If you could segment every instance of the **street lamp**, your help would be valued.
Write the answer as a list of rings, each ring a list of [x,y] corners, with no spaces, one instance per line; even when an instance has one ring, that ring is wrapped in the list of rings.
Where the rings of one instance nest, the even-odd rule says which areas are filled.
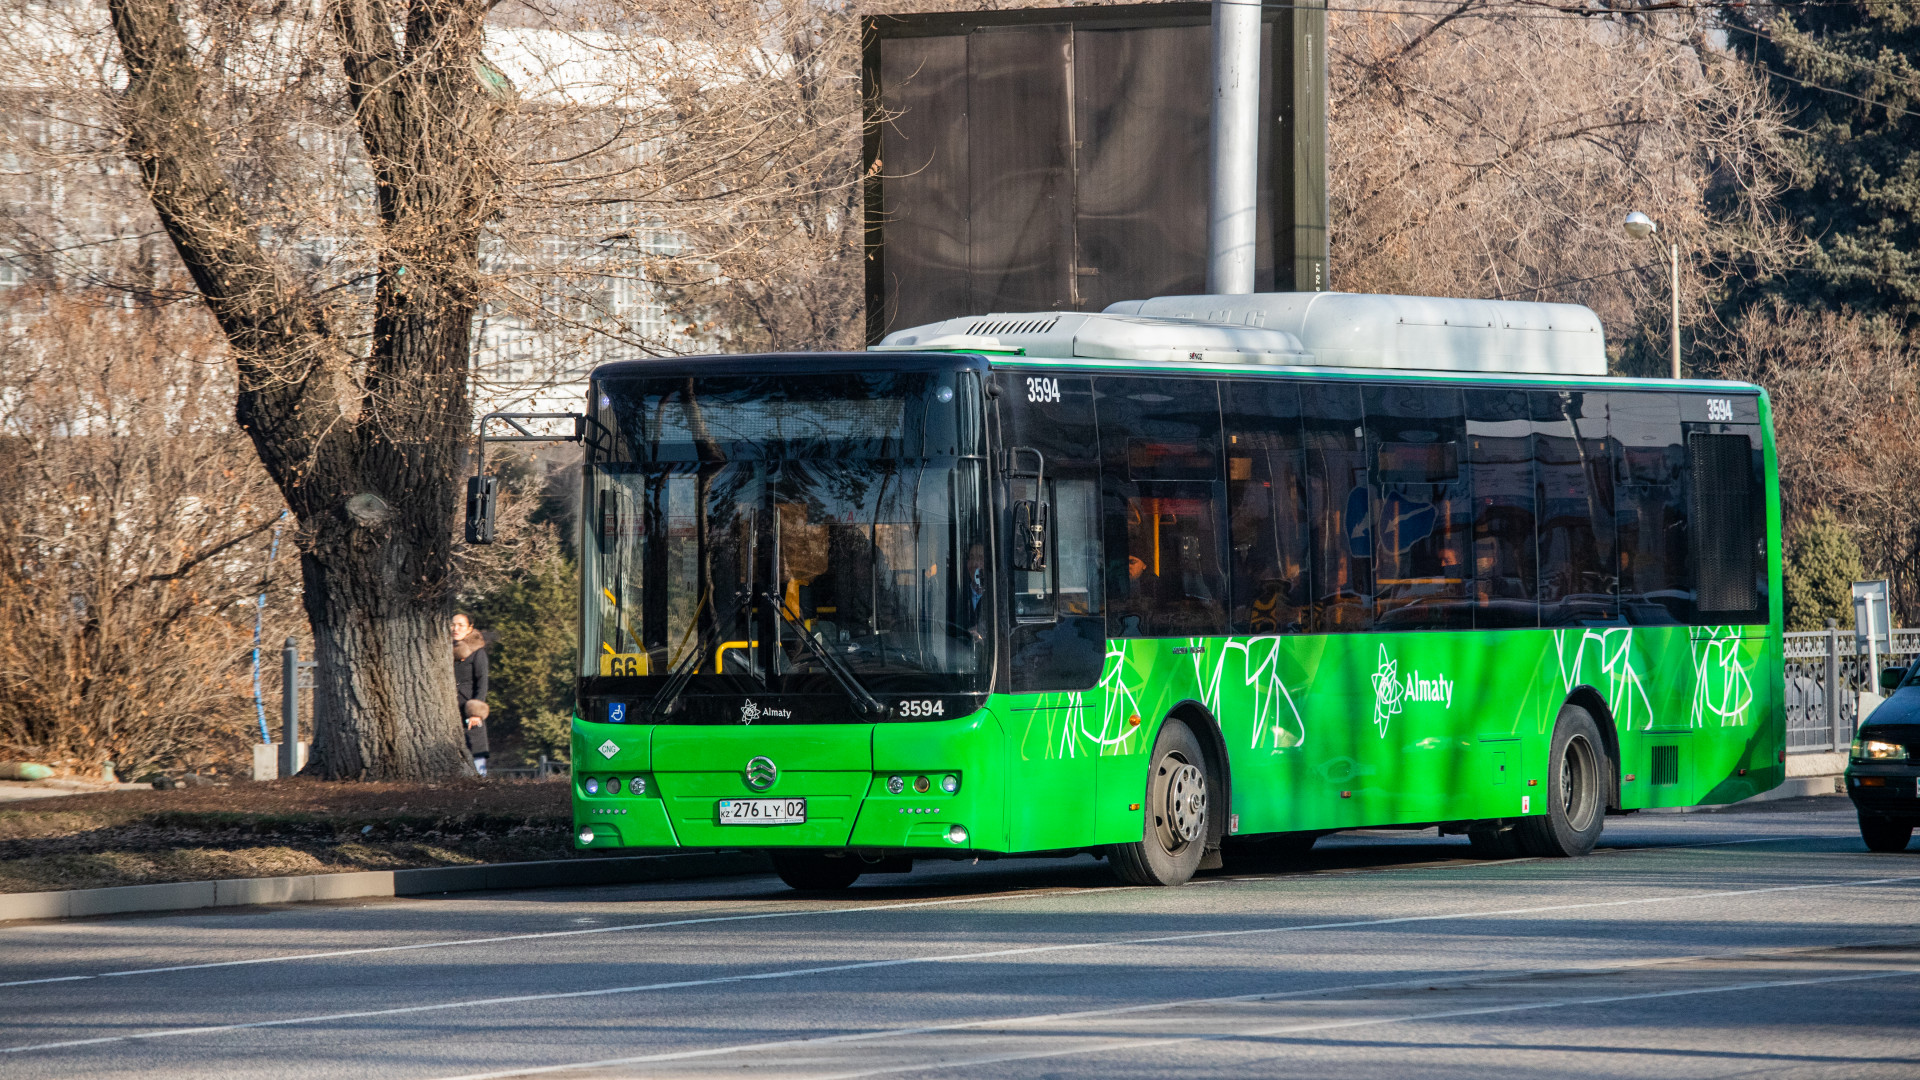
[[[1681,377],[1680,344],[1680,286],[1677,242],[1669,245],[1671,275],[1672,330],[1671,351],[1671,377],[1677,380]],[[1632,238],[1641,239],[1650,237],[1658,232],[1658,225],[1642,212],[1634,211],[1628,214],[1623,224],[1625,230]]]

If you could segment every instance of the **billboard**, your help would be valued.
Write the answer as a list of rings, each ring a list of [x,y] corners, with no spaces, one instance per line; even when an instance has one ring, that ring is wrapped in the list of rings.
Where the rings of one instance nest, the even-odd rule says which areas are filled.
[[[1212,50],[1210,3],[1165,4],[870,17],[864,20],[866,272],[869,341],[903,327],[988,311],[1100,310],[1113,301],[1205,291]],[[1257,290],[1315,291],[1327,288],[1324,7],[1292,6],[1263,11]]]

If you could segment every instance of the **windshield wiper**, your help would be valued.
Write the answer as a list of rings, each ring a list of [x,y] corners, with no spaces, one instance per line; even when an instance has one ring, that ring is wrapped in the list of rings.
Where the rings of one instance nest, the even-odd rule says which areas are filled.
[[[763,593],[763,599],[772,605],[782,621],[793,631],[854,703],[858,712],[871,720],[884,716],[885,708],[860,682],[840,658],[832,653],[779,603],[770,590]]]
[[[716,610],[712,620],[700,634],[693,650],[670,672],[667,680],[661,687],[647,707],[646,714],[651,718],[659,718],[671,714],[680,696],[706,656],[714,646],[725,622]],[[738,609],[744,590],[735,594],[734,610]],[[731,618],[735,611],[729,611],[726,617]]]

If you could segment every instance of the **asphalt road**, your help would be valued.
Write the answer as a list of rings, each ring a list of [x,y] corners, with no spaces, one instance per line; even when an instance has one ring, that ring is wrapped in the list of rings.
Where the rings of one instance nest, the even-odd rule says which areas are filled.
[[[911,875],[868,878],[842,898],[797,897],[771,877],[143,916],[0,927],[0,1077],[122,1076],[431,1078],[538,1075],[557,1077],[1487,1077],[1920,1077],[1920,854],[1867,853],[1843,800],[1819,799],[1776,810],[1611,818],[1599,853],[1582,860],[1469,861],[1464,839],[1392,831],[1337,835],[1292,867],[1212,875],[1181,889],[1119,888],[1092,859],[923,865]]]

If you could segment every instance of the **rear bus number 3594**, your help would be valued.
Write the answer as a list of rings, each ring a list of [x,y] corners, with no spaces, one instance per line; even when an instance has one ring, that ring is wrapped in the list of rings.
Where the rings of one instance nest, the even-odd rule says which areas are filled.
[[[898,706],[898,715],[907,718],[920,718],[944,716],[944,700],[922,700],[902,700]]]
[[[1038,403],[1060,402],[1061,398],[1058,378],[1049,378],[1033,377],[1025,379],[1029,402]]]

